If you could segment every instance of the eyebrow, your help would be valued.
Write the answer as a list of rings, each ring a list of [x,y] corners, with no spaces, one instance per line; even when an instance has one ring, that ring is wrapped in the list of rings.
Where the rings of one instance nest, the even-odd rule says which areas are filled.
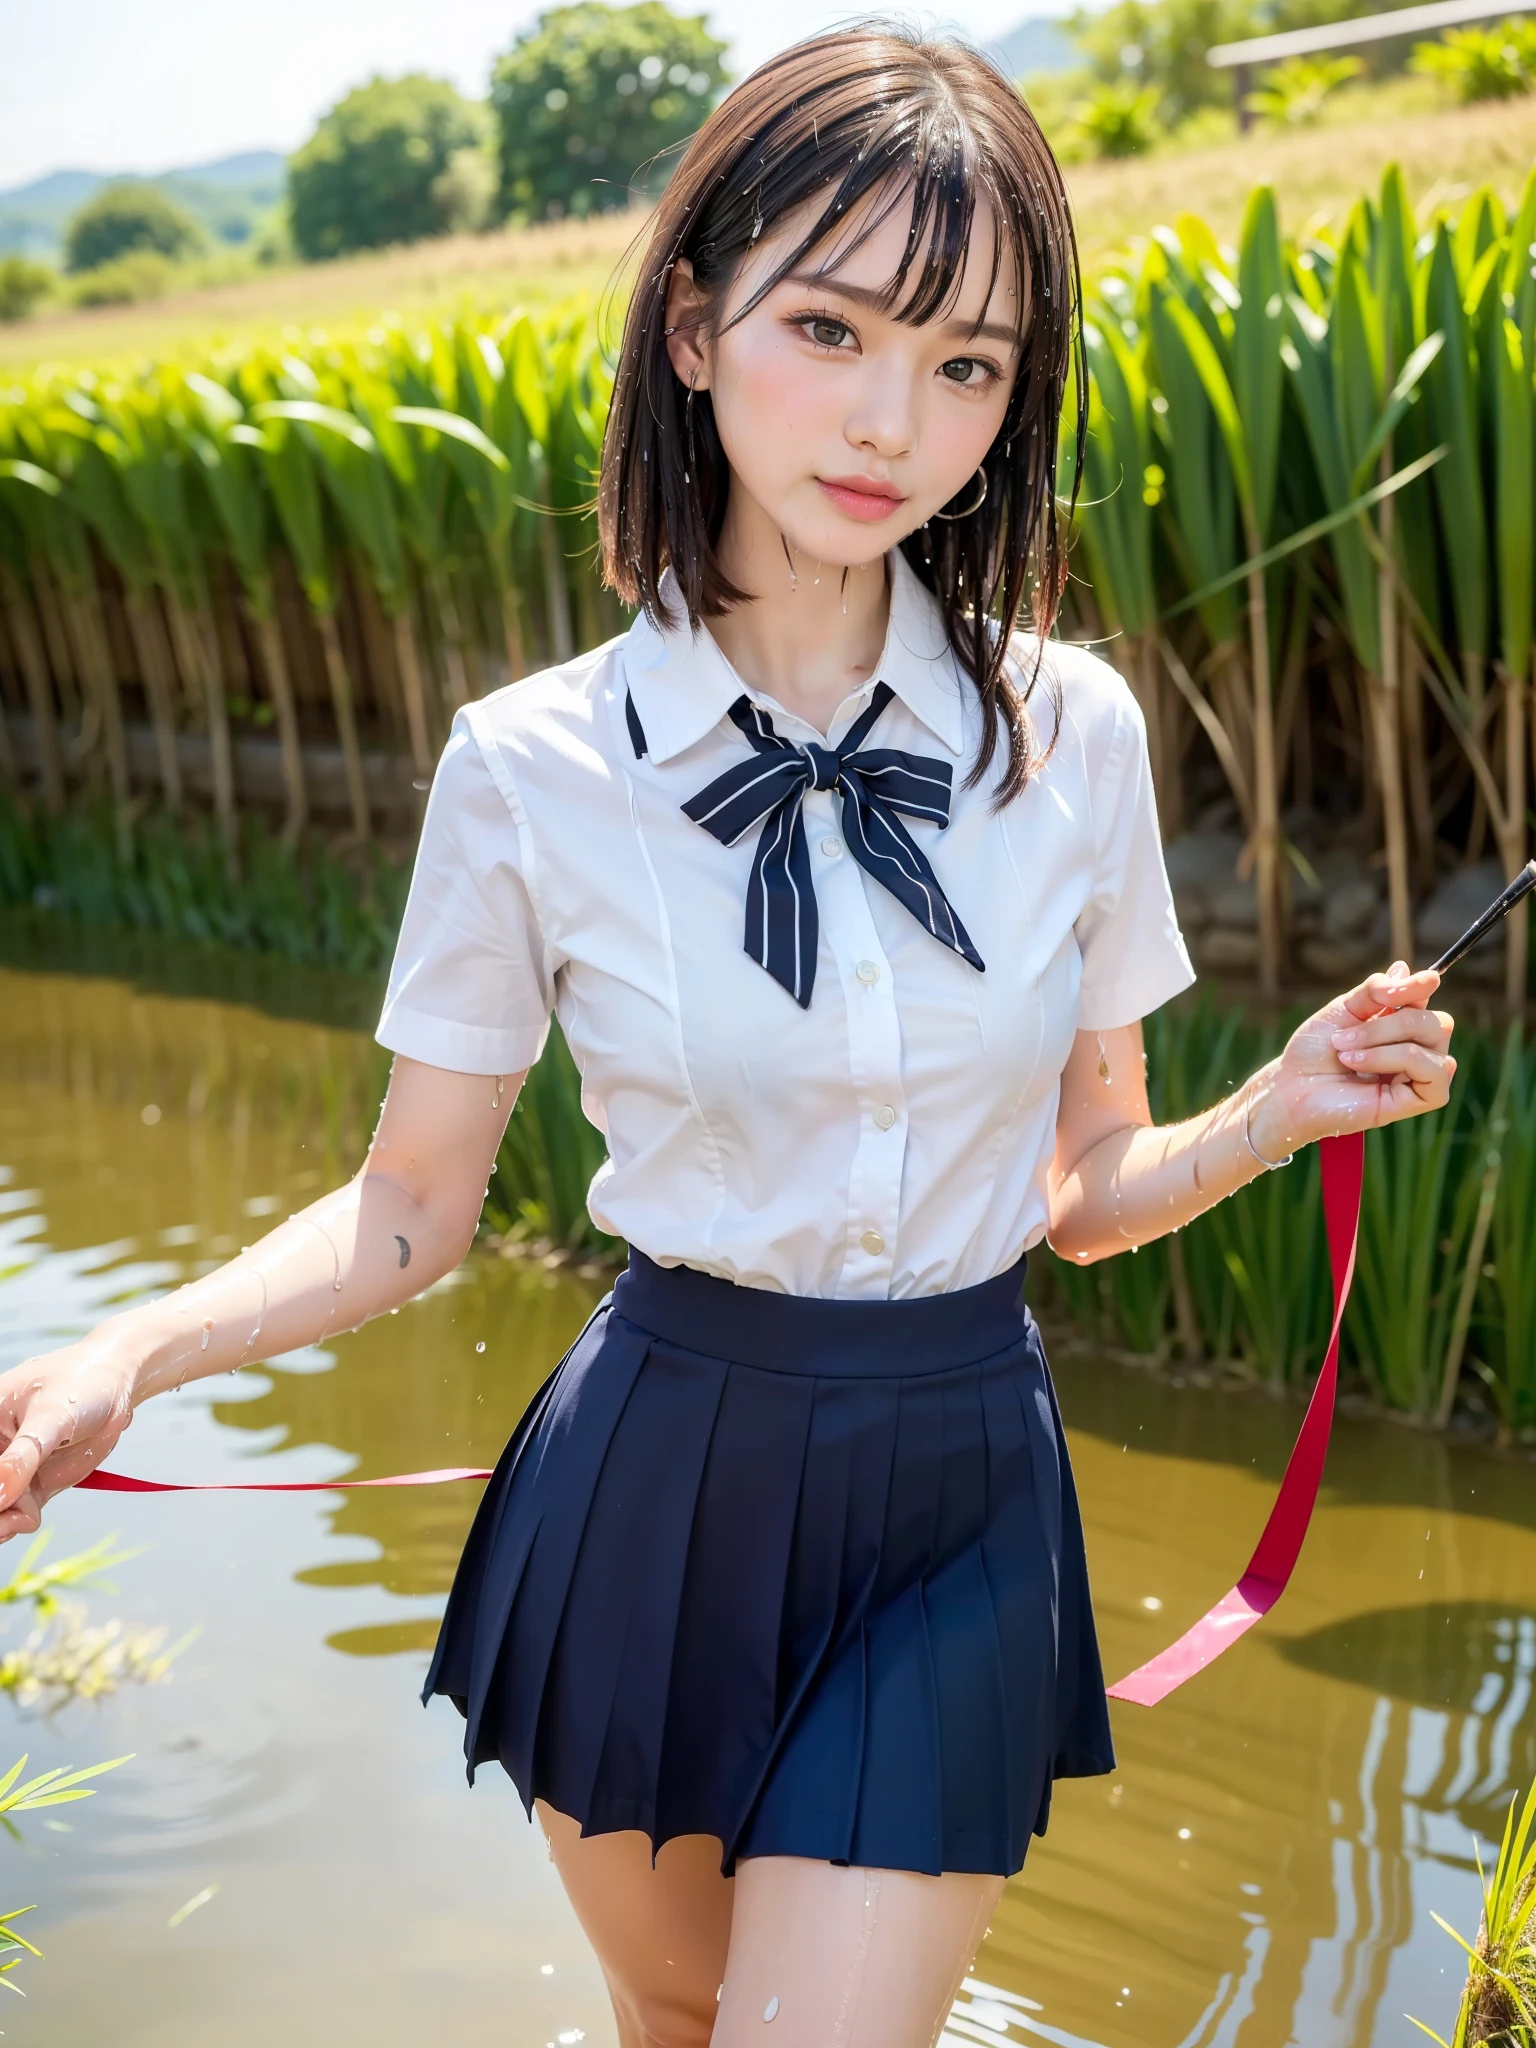
[[[796,272],[787,273],[782,282],[824,287],[855,303],[877,311],[890,312],[883,293],[840,281],[835,272]],[[971,340],[989,339],[1020,352],[1023,345],[1017,329],[1004,323],[984,322],[976,325],[957,319],[946,322],[939,332]]]

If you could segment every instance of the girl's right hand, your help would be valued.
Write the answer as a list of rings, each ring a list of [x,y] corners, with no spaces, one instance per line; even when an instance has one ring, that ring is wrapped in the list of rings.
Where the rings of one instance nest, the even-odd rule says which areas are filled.
[[[80,1480],[105,1461],[133,1416],[132,1374],[104,1336],[95,1334],[63,1349],[24,1361],[0,1376],[0,1542],[39,1529],[44,1502]]]

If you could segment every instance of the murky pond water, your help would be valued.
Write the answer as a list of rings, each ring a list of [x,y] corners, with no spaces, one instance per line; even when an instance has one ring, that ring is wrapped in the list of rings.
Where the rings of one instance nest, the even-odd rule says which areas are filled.
[[[0,1851],[0,1908],[28,1903],[46,1959],[18,1972],[30,1995],[0,2011],[8,2038],[120,2048],[453,2041],[523,2048],[613,2041],[601,1984],[536,1835],[498,1771],[465,1788],[456,1715],[415,1697],[475,1489],[276,1496],[65,1497],[51,1511],[57,1551],[112,1533],[140,1549],[89,1613],[197,1633],[169,1682],[41,1716],[0,1699],[0,1769],[26,1749],[34,1769],[134,1753],[89,1802],[24,1817]],[[1536,1773],[1536,1486],[1532,1468],[1381,1425],[1345,1421],[1337,1435],[1321,1510],[1294,1589],[1277,1615],[1215,1669],[1155,1712],[1116,1707],[1119,1774],[1059,1788],[1051,1834],[1007,1892],[947,2039],[1115,2048],[1378,2048],[1414,2040],[1405,2011],[1448,2028],[1461,1973],[1432,1909],[1470,1932],[1478,1915],[1472,1832],[1497,1833],[1511,1791]],[[0,1365],[86,1327],[112,1305],[201,1271],[358,1160],[385,1069],[362,1029],[367,997],[205,957],[89,953],[97,971],[62,972],[88,949],[0,931]],[[525,1401],[588,1313],[594,1287],[482,1255],[419,1302],[349,1338],[148,1404],[114,1458],[120,1468],[163,1478],[317,1477],[493,1460]],[[1061,1352],[1056,1368],[1084,1501],[1106,1660],[1118,1673],[1159,1645],[1228,1585],[1262,1520],[1297,1417],[1255,1396],[1167,1388],[1134,1371]]]

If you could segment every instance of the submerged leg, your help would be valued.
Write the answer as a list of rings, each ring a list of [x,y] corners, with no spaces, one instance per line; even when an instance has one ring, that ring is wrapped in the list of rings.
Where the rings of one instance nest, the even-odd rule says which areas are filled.
[[[649,1840],[637,1831],[582,1838],[577,1822],[539,1802],[538,1810],[561,1880],[602,1967],[615,2010],[621,2048],[708,2048],[717,2015],[717,1995],[725,1973],[734,1884],[720,1873],[721,1844],[714,1837],[690,1836],[663,1845],[653,1864]]]
[[[1002,1878],[967,1874],[927,1876],[909,1872],[845,1867],[793,1858],[765,1857],[742,1862],[738,1872],[728,1960],[713,2048],[928,2048],[933,2048],[1003,1888]]]

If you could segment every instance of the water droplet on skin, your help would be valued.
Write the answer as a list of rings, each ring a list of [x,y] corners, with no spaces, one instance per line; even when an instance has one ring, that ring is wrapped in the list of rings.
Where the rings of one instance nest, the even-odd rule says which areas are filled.
[[[200,1349],[206,1351],[209,1347],[213,1325],[211,1319],[205,1321],[202,1329]]]
[[[780,2004],[778,1996],[774,1995],[769,2000],[764,2010],[763,2017],[765,2023],[773,2021],[779,2012]]]
[[[343,1285],[342,1277],[338,1273],[333,1282],[333,1291],[338,1292],[342,1291]]]

